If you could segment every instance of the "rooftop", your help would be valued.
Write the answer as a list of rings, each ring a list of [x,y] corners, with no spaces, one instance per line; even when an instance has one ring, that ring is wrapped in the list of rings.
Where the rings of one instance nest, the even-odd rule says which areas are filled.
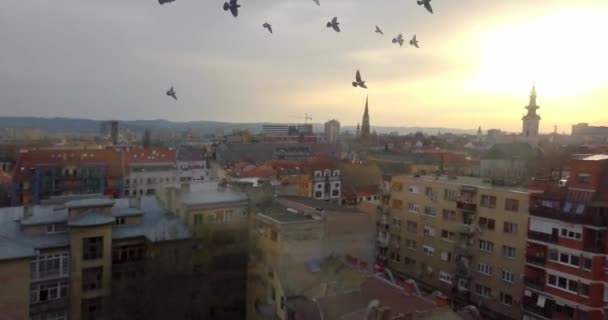
[[[77,217],[68,221],[68,226],[73,227],[86,227],[95,226],[114,223],[114,216],[105,215],[93,210],[91,210],[81,214]]]
[[[95,198],[84,199],[72,200],[65,203],[66,208],[75,208],[92,207],[109,206],[113,206],[114,202],[114,200],[104,197],[99,197]]]
[[[505,191],[517,192],[524,193],[529,193],[529,191],[526,187],[516,186],[511,186],[495,185],[488,181],[482,178],[474,177],[459,176],[455,177],[449,177],[445,175],[439,176],[430,175],[420,176],[411,175],[402,175],[394,177],[394,179],[405,178],[411,179],[415,179],[432,182],[438,182],[452,185],[460,187],[461,186],[469,186],[486,189],[499,189]]]
[[[182,203],[188,206],[210,206],[228,203],[245,203],[248,199],[246,194],[228,187],[222,187],[215,183],[199,183],[190,185],[190,191],[181,194]]]
[[[596,154],[594,155],[574,155],[573,157],[578,160],[593,161],[599,161],[608,160],[608,155],[604,154]]]
[[[343,206],[333,203],[325,201],[312,198],[295,196],[280,196],[279,199],[283,199],[297,203],[308,207],[311,209],[319,210],[336,211],[358,211],[351,207]]]
[[[284,223],[299,222],[310,221],[314,220],[310,215],[306,215],[300,212],[299,213],[293,212],[288,210],[288,208],[278,203],[274,202],[272,204],[257,208],[259,217],[269,218],[276,221],[280,223]]]

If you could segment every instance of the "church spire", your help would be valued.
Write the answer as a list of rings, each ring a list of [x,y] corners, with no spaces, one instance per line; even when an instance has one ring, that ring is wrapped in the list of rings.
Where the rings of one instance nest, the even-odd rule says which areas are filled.
[[[368,138],[370,135],[370,129],[369,112],[368,97],[366,94],[366,100],[364,113],[362,121],[361,130],[361,137],[364,138]]]

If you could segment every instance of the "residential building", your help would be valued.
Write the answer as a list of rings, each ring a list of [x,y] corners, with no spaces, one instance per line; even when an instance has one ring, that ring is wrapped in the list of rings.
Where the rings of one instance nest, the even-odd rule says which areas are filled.
[[[591,320],[606,319],[608,303],[608,276],[606,272],[608,257],[608,186],[605,181],[608,176],[608,155],[578,155],[571,160],[569,178],[565,180],[536,180],[531,184],[530,205],[530,220],[528,234],[527,261],[524,280],[526,285],[523,301],[524,319],[562,319]]]
[[[298,197],[278,197],[271,202],[257,207],[252,229],[253,239],[249,266],[247,319],[265,319],[275,316],[279,319],[295,319],[295,312],[292,300],[297,302],[297,295],[295,291],[290,291],[286,288],[293,282],[308,283],[310,278],[294,274],[289,271],[292,267],[302,267],[305,263],[318,264],[329,256],[338,257],[348,256],[357,259],[357,265],[370,270],[373,262],[374,234],[373,217],[357,210],[314,199]],[[303,287],[297,290],[307,290]]]
[[[243,319],[245,314],[247,262],[249,243],[249,204],[247,195],[226,185],[214,183],[185,184],[178,188],[166,188],[159,196],[161,200],[169,210],[186,223],[192,233],[196,246],[200,251],[192,255],[192,262],[195,273],[200,274],[206,282],[206,286],[202,286],[198,294],[206,300],[207,311],[201,317],[220,319]]]
[[[340,122],[337,120],[333,119],[325,123],[325,132],[324,130],[325,138],[326,142],[334,144],[338,142],[339,137],[340,133]]]
[[[179,179],[180,183],[187,182],[199,183],[209,180],[209,169],[207,165],[207,160],[202,149],[186,148],[182,148],[177,151],[177,166]]]
[[[536,94],[535,86],[533,86],[530,96],[530,100],[528,106],[524,107],[527,109],[527,114],[522,117],[522,136],[525,138],[533,138],[538,137],[539,131],[539,125],[541,118],[537,113],[537,111],[540,107],[537,105],[536,100],[537,97]]]
[[[179,175],[177,167],[175,162],[158,162],[154,163],[144,162],[140,163],[136,162],[134,163],[130,163],[126,168],[126,174],[124,180],[124,196],[131,197],[146,195],[153,195],[158,193],[164,188],[172,186],[179,185],[178,181]]]
[[[378,262],[397,276],[407,279],[413,279],[424,289],[431,291],[438,290],[448,296],[454,307],[462,307],[472,304],[478,307],[485,319],[521,319],[520,298],[524,288],[520,280],[524,270],[526,245],[525,232],[528,220],[528,192],[524,189],[495,186],[473,177],[418,176],[402,175],[392,177],[390,205],[381,210],[379,214],[377,244]]]
[[[340,203],[342,195],[341,194],[341,173],[335,163],[322,159],[316,159],[308,162],[308,166],[310,167],[312,174],[312,193],[310,196],[315,199],[328,201],[336,203]]]
[[[55,199],[54,204],[25,207],[9,207],[0,209],[0,273],[3,279],[0,288],[0,308],[3,317],[10,319],[128,319],[139,317],[150,319],[160,319],[168,316],[183,317],[197,311],[202,300],[186,300],[188,305],[183,304],[184,299],[194,293],[202,283],[195,278],[187,278],[181,268],[192,270],[187,262],[192,248],[191,234],[185,223],[167,213],[156,199],[152,197],[113,200],[99,195],[77,197],[66,197]],[[162,284],[173,283],[180,287],[178,292]],[[161,298],[156,294],[160,289],[165,293]]]

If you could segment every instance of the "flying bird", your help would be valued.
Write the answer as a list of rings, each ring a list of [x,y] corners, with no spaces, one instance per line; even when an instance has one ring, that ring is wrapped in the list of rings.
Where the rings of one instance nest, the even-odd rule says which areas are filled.
[[[359,70],[357,70],[356,74],[356,78],[354,83],[353,81],[352,84],[354,87],[360,86],[359,87],[367,89],[367,86],[365,85],[365,81],[362,80],[361,77]]]
[[[271,34],[273,33],[272,28],[272,27],[269,23],[265,22],[263,25],[263,28],[269,29],[268,30]]]
[[[162,5],[166,3],[170,3],[176,0],[159,0],[159,4]]]
[[[409,41],[410,45],[412,45],[416,47],[417,48],[419,48],[418,42],[416,38],[416,35],[414,35],[412,39]]]
[[[312,0],[319,6],[320,6],[320,0]]]
[[[177,101],[178,99],[176,95],[176,91],[175,93],[174,88],[173,85],[166,93],[166,95],[171,97],[175,99]]]
[[[225,2],[223,7],[225,11],[231,10],[230,11],[234,17],[237,17],[238,15],[238,8],[241,7],[237,2],[239,0],[230,0],[230,2]]]
[[[375,28],[376,28],[375,33],[379,33],[379,34],[383,35],[383,33],[381,29],[376,25]]]
[[[403,44],[404,40],[402,34],[399,34],[397,37],[392,39],[392,43],[398,43],[401,47]]]
[[[335,17],[329,22],[327,22],[327,27],[329,28],[333,28],[336,32],[340,32],[339,23],[337,20],[337,17]]]
[[[430,3],[432,1],[430,0],[417,0],[417,4],[419,5],[423,5],[426,9],[428,11],[432,14],[433,14],[433,10]]]

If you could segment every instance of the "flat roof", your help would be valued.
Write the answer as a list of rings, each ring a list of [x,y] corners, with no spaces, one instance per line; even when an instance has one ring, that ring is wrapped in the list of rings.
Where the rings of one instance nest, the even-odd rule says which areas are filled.
[[[284,199],[290,201],[296,202],[303,205],[310,207],[312,209],[319,209],[333,211],[360,211],[354,208],[346,206],[342,206],[334,203],[322,200],[311,198],[295,196],[280,196],[279,199]]]
[[[104,197],[97,197],[99,198],[94,198],[74,200],[69,201],[64,204],[68,208],[94,207],[103,206],[113,206],[114,204],[114,200]]]
[[[259,217],[269,218],[270,219],[280,223],[303,222],[310,221],[314,221],[314,218],[309,215],[306,215],[301,212],[295,212],[288,210],[288,208],[278,203],[273,202],[273,204],[261,207],[256,209]]]
[[[484,178],[474,177],[459,176],[455,177],[449,177],[445,175],[440,176],[428,175],[423,175],[419,176],[409,174],[396,176],[393,178],[405,178],[417,180],[421,180],[431,182],[440,182],[445,184],[449,184],[457,186],[469,186],[486,189],[495,189],[514,192],[529,193],[529,189],[525,187],[519,186],[509,186],[493,184]]]
[[[198,184],[190,185],[190,191],[181,194],[181,199],[183,204],[190,206],[211,206],[216,204],[231,203],[238,203],[245,202],[249,199],[246,194],[228,187],[221,187],[216,183],[202,183]]]
[[[95,226],[113,223],[115,219],[113,216],[105,215],[100,213],[96,211],[91,210],[83,213],[78,217],[69,221],[68,222],[68,226],[73,227],[84,227]]]

